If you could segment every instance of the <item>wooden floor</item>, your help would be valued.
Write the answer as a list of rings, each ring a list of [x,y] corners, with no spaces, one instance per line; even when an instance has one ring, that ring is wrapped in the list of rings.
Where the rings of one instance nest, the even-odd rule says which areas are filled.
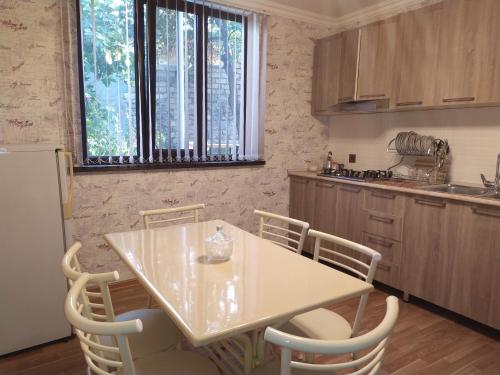
[[[500,375],[500,341],[498,332],[474,325],[469,322],[456,322],[455,316],[428,305],[400,302],[400,316],[394,332],[381,374],[408,375],[424,374],[429,375]],[[0,358],[0,375],[86,375],[86,368],[77,340],[71,339],[66,342],[60,342]],[[114,288],[112,294],[117,313],[146,306],[146,293],[140,285],[133,281]],[[363,330],[371,329],[379,323],[385,311],[385,302],[386,292],[378,290],[371,295],[365,317]],[[355,317],[356,301],[333,307],[336,311],[349,318]]]

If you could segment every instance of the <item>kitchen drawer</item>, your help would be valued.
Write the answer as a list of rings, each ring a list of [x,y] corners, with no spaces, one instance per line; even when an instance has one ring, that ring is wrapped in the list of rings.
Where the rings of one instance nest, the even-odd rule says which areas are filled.
[[[404,212],[405,200],[405,196],[394,192],[381,190],[377,189],[369,189],[364,191],[364,197],[363,208],[366,210],[376,211],[380,212],[387,213],[397,216],[403,216]]]
[[[394,288],[401,289],[400,282],[400,270],[399,266],[381,261],[378,265],[375,275],[374,279],[377,281]]]
[[[386,238],[398,241],[401,241],[402,235],[402,218],[398,216],[393,215],[376,211],[363,210],[364,222],[363,231],[377,235]]]
[[[385,238],[375,235],[371,233],[363,232],[362,237],[362,243],[366,246],[374,250],[379,252],[382,256],[382,262],[400,265],[401,261],[402,247],[401,242],[396,241]]]

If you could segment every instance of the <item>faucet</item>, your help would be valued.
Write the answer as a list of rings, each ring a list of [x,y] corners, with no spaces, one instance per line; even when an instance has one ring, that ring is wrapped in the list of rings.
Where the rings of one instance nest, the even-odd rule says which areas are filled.
[[[493,189],[497,192],[500,192],[500,152],[497,156],[496,172],[495,181],[489,181],[485,178],[484,174],[481,174],[481,178],[484,186],[489,189]]]

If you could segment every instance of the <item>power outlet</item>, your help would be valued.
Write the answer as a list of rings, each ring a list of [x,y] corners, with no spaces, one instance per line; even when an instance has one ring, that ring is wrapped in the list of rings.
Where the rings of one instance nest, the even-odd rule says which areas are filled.
[[[349,163],[356,163],[356,154],[349,154]]]

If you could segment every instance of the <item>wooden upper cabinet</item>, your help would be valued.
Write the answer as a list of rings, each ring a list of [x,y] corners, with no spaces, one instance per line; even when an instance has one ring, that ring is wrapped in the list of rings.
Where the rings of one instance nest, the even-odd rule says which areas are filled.
[[[397,53],[393,97],[391,101],[391,108],[408,109],[417,107],[438,105],[435,94],[437,73],[440,22],[444,4],[439,3],[434,5],[425,7],[418,10],[402,14],[399,19],[399,37],[397,43]]]
[[[500,1],[496,0],[481,0],[485,2],[483,13],[483,20],[486,30],[484,31],[485,37],[483,42],[483,47],[484,55],[481,59],[481,69],[479,77],[481,84],[478,94],[478,101],[482,103],[500,103]]]
[[[389,99],[389,109],[394,110],[454,106],[487,105],[500,105],[500,0],[446,0],[353,30],[348,31],[317,41],[315,53],[312,104],[312,112],[317,115],[360,109],[355,105],[338,105],[342,103],[369,100],[378,100],[373,110],[386,109],[385,105]]]
[[[331,113],[331,107],[338,103],[339,67],[340,49],[339,36],[335,35],[323,39],[317,40],[314,51],[313,81],[312,88],[312,113],[320,115]]]
[[[340,69],[339,88],[338,99],[339,103],[352,101],[356,98],[356,94],[358,70],[358,65],[360,34],[360,29],[345,31],[339,35],[340,39]]]
[[[357,99],[362,100],[387,99],[391,97],[394,72],[394,67],[398,34],[398,16],[382,21],[365,26],[361,30],[357,87]]]
[[[442,105],[452,105],[472,103],[487,103],[499,100],[500,83],[499,78],[500,50],[500,27],[498,26],[500,10],[500,2],[496,0],[448,0],[444,4],[440,33],[439,72],[439,79],[437,87],[437,96]]]

